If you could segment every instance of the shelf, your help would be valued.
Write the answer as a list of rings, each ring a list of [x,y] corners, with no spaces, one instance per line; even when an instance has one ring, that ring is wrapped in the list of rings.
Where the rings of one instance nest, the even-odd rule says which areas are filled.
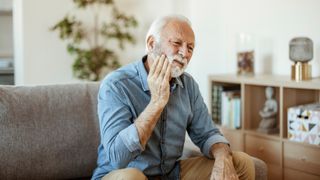
[[[0,74],[14,74],[14,68],[0,68]]]
[[[243,130],[241,129],[237,129],[226,127],[220,126],[222,125],[217,125],[219,129],[229,131],[233,131],[238,132]]]
[[[263,109],[266,99],[266,95],[265,91],[266,87],[271,87],[269,86],[264,86],[266,85],[261,86],[255,85],[249,85],[245,84],[244,87],[244,109],[244,119],[248,121],[245,121],[244,128],[247,130],[254,130],[258,128],[262,118],[259,114],[259,112]],[[279,127],[280,117],[279,107],[280,97],[280,88],[278,87],[272,86],[273,88],[273,99],[275,99],[277,103],[278,109],[278,111],[276,117],[276,122],[278,127]]]
[[[286,143],[294,144],[299,146],[303,146],[311,148],[315,148],[319,150],[317,151],[320,151],[320,146],[318,145],[311,144],[307,143],[301,142],[292,141],[286,138],[283,138],[283,142]],[[320,163],[320,158],[319,161]]]
[[[317,172],[320,167],[320,145],[307,144],[302,142],[296,142],[288,139],[288,108],[311,103],[320,102],[320,78],[314,78],[308,81],[298,81],[291,80],[289,76],[273,75],[263,75],[241,76],[230,74],[209,75],[209,102],[211,112],[213,110],[213,101],[216,103],[215,97],[212,93],[212,86],[216,85],[229,86],[233,85],[240,89],[241,95],[241,129],[236,129],[221,127],[221,131],[227,138],[234,149],[242,150],[253,156],[260,158],[266,162],[269,170],[268,177],[272,179],[282,179],[288,176],[288,171],[294,171],[302,177],[314,177],[320,180],[320,173]],[[276,124],[279,129],[279,133],[271,134],[263,133],[257,130],[260,124],[262,118],[260,117],[259,112],[264,106],[266,99],[265,89],[269,86],[274,89],[273,98],[277,101],[278,111],[276,117]],[[294,155],[299,154],[299,157]],[[214,107],[220,107],[216,105]]]
[[[0,52],[0,58],[6,58],[7,59],[8,58],[13,59],[13,53],[8,53]]]
[[[3,16],[12,16],[12,10],[8,9],[0,9],[0,15]]]
[[[209,111],[212,116],[213,121],[217,124],[234,129],[242,126],[241,123],[241,118],[236,121],[231,121],[233,114],[231,113],[238,113],[240,116],[240,112],[241,92],[241,85],[238,83],[230,83],[216,82],[212,82],[209,90],[211,93],[210,97],[210,102],[211,106]]]
[[[220,75],[212,75],[208,78],[212,81],[228,83],[244,83],[250,85],[269,86],[288,87],[302,89],[319,89],[320,85],[320,77],[314,77],[313,79],[306,81],[295,81],[290,79],[290,76],[280,75],[263,75],[243,76],[228,74],[224,74]]]
[[[273,140],[280,140],[280,138],[279,134],[268,134],[259,132],[255,130],[245,130],[244,132],[247,134],[260,137]]]
[[[283,91],[284,96],[283,99],[283,110],[282,108],[283,114],[283,121],[284,119],[283,128],[283,138],[287,138],[288,136],[287,130],[288,128],[287,115],[288,117],[288,108],[300,105],[313,103],[318,102],[320,102],[320,98],[319,100],[320,94],[320,90],[314,89],[307,89],[289,88],[284,88]]]

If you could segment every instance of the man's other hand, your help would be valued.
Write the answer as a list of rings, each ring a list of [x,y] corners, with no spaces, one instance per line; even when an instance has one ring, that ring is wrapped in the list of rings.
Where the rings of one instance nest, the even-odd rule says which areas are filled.
[[[221,143],[216,143],[218,144],[214,144],[211,149],[212,155],[214,156],[215,160],[211,175],[210,180],[237,180],[239,179],[237,174],[235,170],[232,158],[232,154],[230,148],[227,144]]]

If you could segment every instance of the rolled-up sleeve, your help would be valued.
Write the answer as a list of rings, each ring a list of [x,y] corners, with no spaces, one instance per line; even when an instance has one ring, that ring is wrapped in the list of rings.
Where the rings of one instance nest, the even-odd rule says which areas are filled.
[[[213,158],[211,153],[210,152],[211,146],[216,143],[224,143],[229,144],[229,143],[225,137],[223,136],[219,130],[214,124],[208,112],[207,106],[205,104],[199,90],[198,86],[194,81],[194,86],[190,89],[192,96],[191,101],[192,107],[192,111],[193,115],[191,119],[189,121],[188,128],[187,130],[192,141],[200,148],[202,153],[209,158]]]
[[[130,161],[140,154],[143,149],[140,143],[138,133],[136,128],[133,122],[133,117],[129,107],[124,96],[121,92],[120,87],[117,87],[115,83],[108,82],[104,81],[101,85],[99,90],[98,99],[98,112],[100,127],[101,142],[106,152],[106,157],[109,162],[116,168],[123,168],[127,166]]]

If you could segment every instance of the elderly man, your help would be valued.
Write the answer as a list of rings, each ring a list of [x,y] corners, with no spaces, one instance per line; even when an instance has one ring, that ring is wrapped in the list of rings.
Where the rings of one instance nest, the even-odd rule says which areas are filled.
[[[140,60],[119,69],[111,73],[102,81],[98,97],[98,111],[100,123],[101,143],[98,149],[98,166],[94,172],[92,179],[161,179],[254,179],[254,164],[248,155],[238,152],[231,152],[228,142],[214,125],[208,113],[207,107],[204,103],[197,84],[191,76],[184,72],[192,56],[195,44],[195,36],[188,19],[182,16],[172,15],[159,18],[153,22],[146,36],[146,44],[147,54]],[[201,150],[204,156],[180,160],[184,145],[186,130],[191,139]]]

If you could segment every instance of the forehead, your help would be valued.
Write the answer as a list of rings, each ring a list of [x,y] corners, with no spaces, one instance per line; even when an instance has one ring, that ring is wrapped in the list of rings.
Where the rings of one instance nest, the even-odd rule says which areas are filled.
[[[179,21],[171,21],[167,23],[162,32],[162,36],[163,38],[172,39],[177,39],[181,40],[185,42],[194,44],[195,39],[193,30],[192,29],[189,25],[188,23]]]

